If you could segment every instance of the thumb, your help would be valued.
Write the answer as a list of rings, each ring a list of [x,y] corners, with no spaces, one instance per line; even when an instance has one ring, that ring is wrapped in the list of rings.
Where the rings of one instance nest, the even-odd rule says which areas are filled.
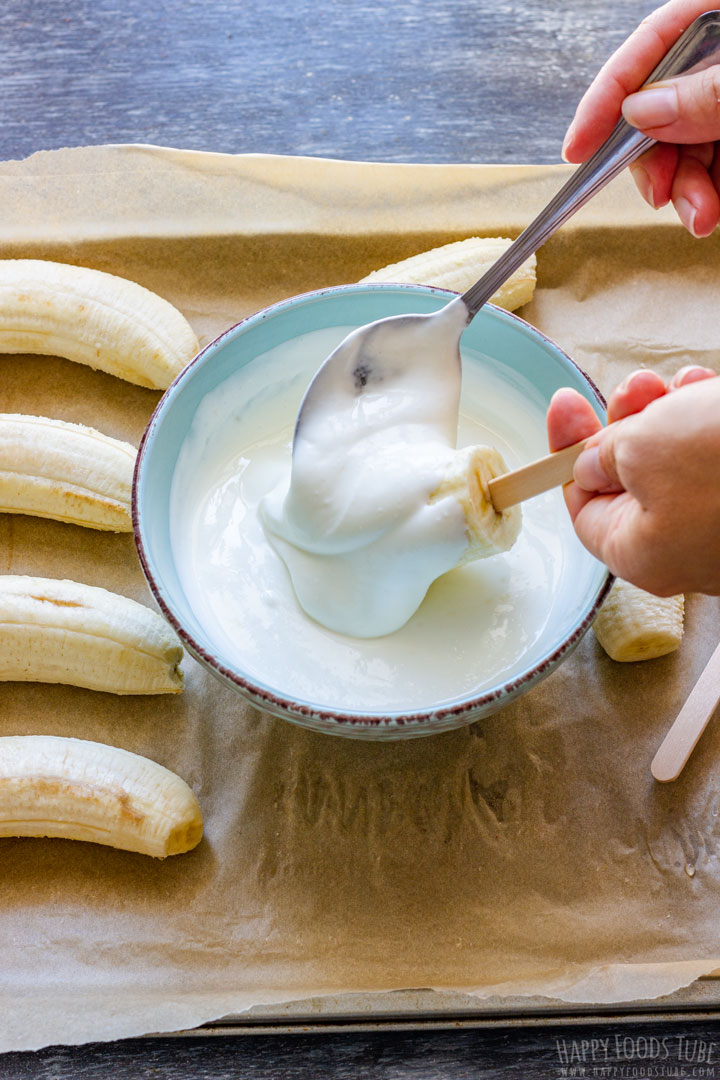
[[[653,84],[625,98],[622,105],[623,115],[627,122],[658,141],[685,144],[713,142],[720,139],[720,65],[714,65],[704,70],[674,79]]]
[[[573,478],[579,487],[588,492],[605,494],[623,491],[624,487],[618,473],[616,458],[616,450],[617,436],[623,425],[621,420],[604,429],[592,438],[578,457],[574,465]]]

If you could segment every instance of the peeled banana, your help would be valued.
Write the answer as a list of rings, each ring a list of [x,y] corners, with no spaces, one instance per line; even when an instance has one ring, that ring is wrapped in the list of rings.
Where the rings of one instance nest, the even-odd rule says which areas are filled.
[[[89,841],[160,858],[189,851],[199,843],[203,829],[202,815],[195,795],[182,778],[152,760],[112,746],[79,739],[41,735],[0,737],[0,836],[53,837]]]
[[[100,588],[71,581],[16,575],[0,576],[0,680],[69,684],[122,695],[176,693],[183,689],[183,674],[178,668],[184,651],[175,633],[160,615],[136,601]]]
[[[439,486],[431,495],[431,501],[452,496],[460,502],[465,516],[468,547],[459,565],[508,550],[515,543],[520,531],[522,519],[519,504],[498,513],[492,503],[488,488],[488,481],[506,472],[507,468],[500,452],[495,448],[480,445],[467,447],[456,451]]]
[[[497,260],[512,243],[511,239],[473,237],[431,249],[372,272],[359,280],[365,283],[388,282],[431,285],[462,293],[478,280]],[[491,303],[511,311],[525,304],[533,297],[536,281],[536,258],[534,254],[509,278],[491,298]]]
[[[25,353],[57,355],[109,373],[144,387],[165,390],[199,350],[197,338],[184,316],[170,303],[135,282],[94,269],[41,260],[0,260],[0,353]]]
[[[0,414],[0,512],[12,512],[45,517],[103,530],[128,532],[132,530],[130,499],[136,451],[132,445],[109,437],[89,427],[48,418],[18,414]]]
[[[684,629],[684,596],[659,597],[649,593],[621,579],[616,579],[593,624],[594,633],[603,648],[613,660],[624,662],[640,661],[662,656],[675,650],[681,645]]]

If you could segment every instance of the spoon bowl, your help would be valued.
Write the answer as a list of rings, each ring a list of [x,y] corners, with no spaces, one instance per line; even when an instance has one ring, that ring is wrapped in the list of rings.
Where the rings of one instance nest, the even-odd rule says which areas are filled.
[[[354,330],[339,345],[322,364],[313,378],[302,400],[295,425],[294,448],[303,439],[306,424],[313,418],[331,423],[341,401],[349,397],[358,401],[393,390],[401,397],[405,379],[410,375],[416,379],[425,377],[432,380],[434,391],[434,409],[446,417],[447,438],[454,442],[461,377],[460,337],[468,322],[467,310],[460,296],[433,313],[390,316]]]

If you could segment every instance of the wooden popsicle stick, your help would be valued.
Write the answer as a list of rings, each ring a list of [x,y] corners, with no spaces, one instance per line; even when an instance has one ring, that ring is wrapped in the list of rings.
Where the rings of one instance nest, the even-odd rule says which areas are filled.
[[[586,444],[587,438],[518,469],[506,473],[489,481],[488,487],[493,505],[497,511],[501,511],[552,488],[568,482],[572,479],[574,463]]]
[[[667,782],[675,780],[681,772],[720,702],[720,645],[718,645],[665,737],[651,764],[652,775],[658,782]]]

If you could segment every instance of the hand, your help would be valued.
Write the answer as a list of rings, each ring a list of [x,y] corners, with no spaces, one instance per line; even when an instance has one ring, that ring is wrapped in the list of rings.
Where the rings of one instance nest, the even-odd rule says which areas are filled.
[[[663,82],[634,94],[677,39],[698,15],[714,8],[700,0],[671,0],[649,15],[605,64],[582,99],[565,138],[563,153],[568,162],[583,162],[606,140],[622,113],[628,122],[658,141],[630,167],[640,194],[656,209],[672,201],[683,224],[696,238],[710,235],[720,219],[720,154],[715,151],[720,135],[720,64],[697,73]]]
[[[564,487],[565,501],[581,542],[616,575],[648,591],[667,596],[685,592],[720,594],[720,380],[709,368],[691,367],[680,370],[667,387],[659,375],[647,370],[634,372],[612,393],[608,405],[608,427],[603,429],[589,403],[577,392],[565,387],[554,394],[547,416],[550,449],[555,451],[591,435],[590,441],[576,461],[573,481]]]

